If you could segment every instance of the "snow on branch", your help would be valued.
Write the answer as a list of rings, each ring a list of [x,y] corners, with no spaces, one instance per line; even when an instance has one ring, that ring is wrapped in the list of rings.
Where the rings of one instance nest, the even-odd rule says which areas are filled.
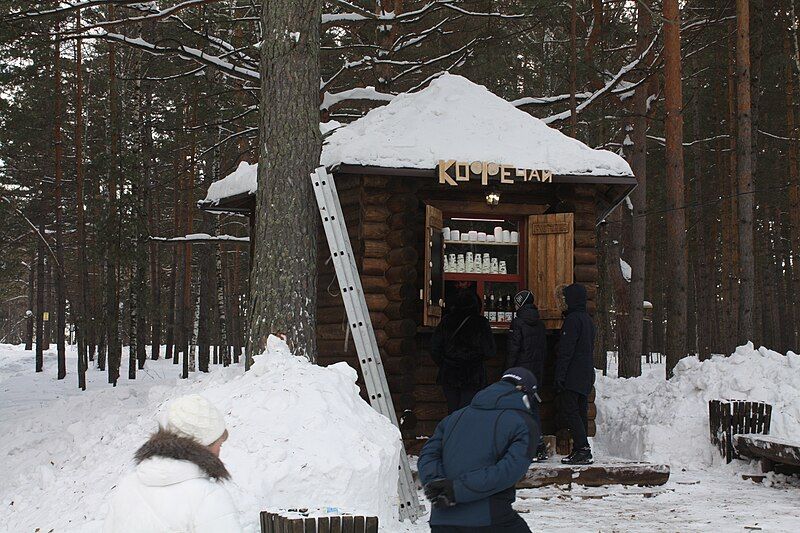
[[[596,100],[614,89],[626,75],[639,66],[649,54],[658,39],[659,33],[656,33],[648,46],[641,54],[628,64],[623,66],[602,88],[596,91],[589,97],[576,107],[576,114],[580,113]],[[557,121],[566,119],[571,116],[571,110],[567,110],[542,119],[547,125]]]
[[[99,29],[85,33],[82,37],[87,39],[92,38],[98,38],[111,40],[124,43],[156,55],[165,55],[174,54],[186,59],[217,68],[222,72],[233,77],[244,80],[260,81],[259,71],[238,66],[217,56],[206,53],[201,50],[178,43],[171,47],[157,45],[140,38],[133,38],[120,34],[112,33]]]
[[[170,243],[190,242],[195,243],[205,243],[226,242],[245,243],[250,242],[249,237],[240,237],[226,234],[213,236],[206,233],[196,233],[178,237],[150,237],[151,241]]]
[[[383,102],[389,102],[396,96],[392,94],[379,92],[372,86],[355,88],[335,93],[325,92],[323,101],[320,107],[321,110],[327,110],[339,103],[346,100],[367,100]]]

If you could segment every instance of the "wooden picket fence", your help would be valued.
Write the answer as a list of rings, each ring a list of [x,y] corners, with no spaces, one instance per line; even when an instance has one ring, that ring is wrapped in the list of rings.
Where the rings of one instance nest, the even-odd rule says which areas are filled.
[[[734,400],[710,400],[709,405],[709,421],[711,442],[717,446],[727,463],[738,457],[734,447],[733,437],[738,434],[769,434],[771,420],[772,406],[766,403]]]
[[[264,511],[260,514],[261,529],[262,533],[378,533],[378,518],[374,517],[347,515],[335,515],[320,517],[307,517],[299,516],[295,513],[276,513]]]

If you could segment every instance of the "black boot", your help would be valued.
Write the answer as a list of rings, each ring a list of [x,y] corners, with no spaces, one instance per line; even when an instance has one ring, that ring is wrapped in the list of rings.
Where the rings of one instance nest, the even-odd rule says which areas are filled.
[[[547,447],[544,441],[540,441],[536,454],[535,461],[539,462],[548,460],[549,456],[547,451]]]
[[[570,455],[562,459],[562,463],[566,464],[575,465],[586,465],[593,464],[593,459],[591,451],[592,450],[588,447],[577,450],[574,450]]]

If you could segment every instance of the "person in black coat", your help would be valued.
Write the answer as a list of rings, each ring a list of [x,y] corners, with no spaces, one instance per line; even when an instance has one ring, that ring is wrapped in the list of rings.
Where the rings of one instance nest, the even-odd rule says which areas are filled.
[[[484,361],[495,356],[496,349],[489,321],[480,312],[480,301],[474,290],[462,289],[456,296],[451,309],[437,326],[431,338],[431,356],[439,368],[437,383],[442,386],[450,413],[467,406],[478,391],[486,386],[486,375]]]
[[[558,396],[558,404],[561,417],[572,435],[573,443],[572,453],[561,461],[570,464],[589,464],[593,461],[587,436],[588,430],[588,397],[594,384],[595,374],[593,360],[595,327],[586,309],[587,295],[585,287],[579,284],[572,284],[562,289],[562,303],[566,308],[557,351],[555,374],[555,385]]]
[[[530,290],[522,290],[514,296],[516,315],[510,325],[508,336],[506,368],[521,367],[531,371],[538,383],[542,383],[542,377],[545,357],[547,352],[546,329],[540,318],[539,312],[534,302],[534,296]],[[548,458],[545,442],[542,437],[538,443],[536,461],[542,461]],[[531,409],[537,423],[541,428],[538,400]]]
[[[538,309],[534,303],[534,297],[530,290],[524,290],[517,293],[514,297],[516,315],[510,325],[510,330],[508,334],[508,352],[506,362],[506,368],[517,367],[523,367],[532,372],[536,378],[538,383],[542,383],[542,376],[545,356],[547,351],[546,334],[545,326],[541,320]]]

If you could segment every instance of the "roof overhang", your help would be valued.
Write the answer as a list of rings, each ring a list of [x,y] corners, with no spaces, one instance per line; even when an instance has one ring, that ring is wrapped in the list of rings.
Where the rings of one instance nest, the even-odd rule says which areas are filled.
[[[592,185],[598,187],[599,213],[596,223],[601,224],[611,212],[622,203],[637,185],[637,179],[632,176],[573,175],[552,175],[552,184],[579,185]],[[437,169],[401,168],[390,168],[356,165],[342,164],[332,169],[333,173],[367,175],[371,174],[415,178],[437,178]]]
[[[602,223],[605,219],[630,193],[637,186],[637,179],[632,176],[559,175],[552,175],[552,183],[562,185],[589,185],[596,186],[599,211],[597,223]],[[403,168],[392,168],[382,167],[342,164],[330,169],[335,174],[379,175],[412,178],[436,178],[437,173],[436,169]],[[227,213],[245,215],[251,215],[255,210],[255,193],[241,193],[236,195],[220,199],[216,202],[202,200],[198,202],[198,207],[202,210],[214,213]]]

